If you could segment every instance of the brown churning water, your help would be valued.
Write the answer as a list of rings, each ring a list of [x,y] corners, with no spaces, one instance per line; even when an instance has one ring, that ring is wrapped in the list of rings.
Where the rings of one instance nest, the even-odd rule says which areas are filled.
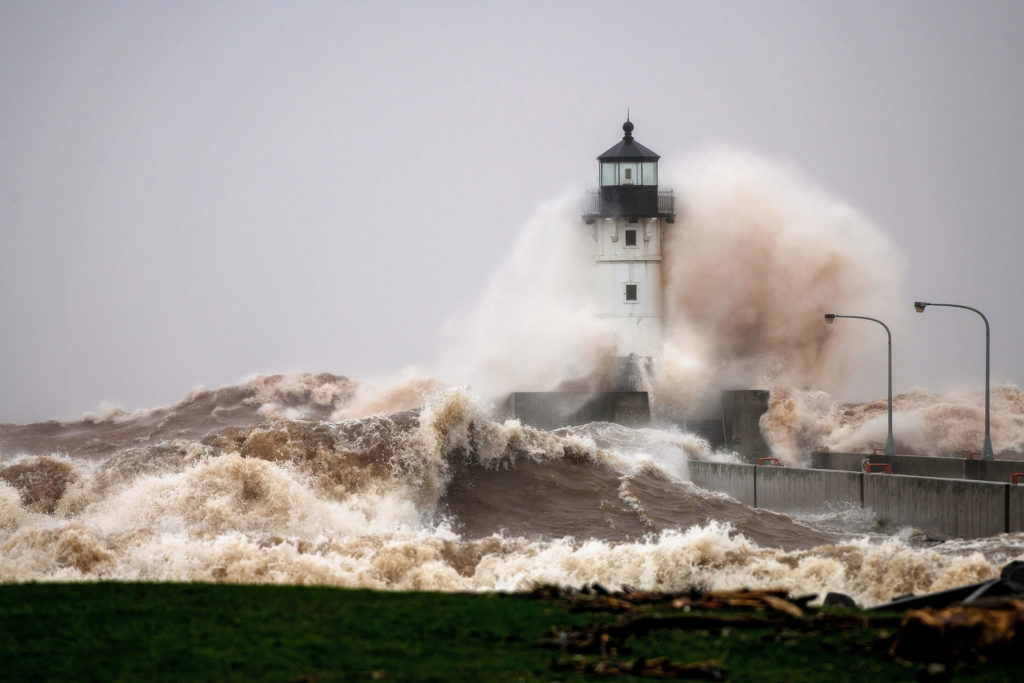
[[[322,376],[257,377],[245,385],[194,394],[176,406],[73,423],[11,426],[0,428],[0,581],[63,580],[150,580],[303,583],[395,589],[464,590],[520,590],[545,582],[663,589],[774,586],[802,593],[842,591],[869,605],[902,593],[935,590],[989,577],[1024,548],[1021,535],[934,544],[909,531],[896,536],[879,535],[869,512],[840,508],[815,517],[797,518],[747,507],[723,495],[702,490],[687,481],[687,458],[730,460],[697,437],[672,429],[633,430],[605,423],[547,433],[492,418],[484,404],[462,389],[446,389],[424,399],[420,407],[386,415],[330,420],[330,415],[350,407],[359,387],[345,378]]]
[[[733,460],[679,427],[679,417],[728,387],[769,388],[772,402],[761,428],[778,458],[797,467],[810,447],[865,451],[885,440],[884,403],[837,404],[830,396],[864,360],[850,335],[829,335],[820,315],[827,308],[871,310],[883,318],[898,286],[899,259],[879,232],[851,209],[812,187],[791,169],[735,150],[711,150],[662,175],[663,183],[677,188],[679,218],[665,247],[666,345],[651,385],[655,425],[637,430],[602,423],[548,432],[496,418],[495,402],[511,390],[602,387],[615,356],[615,339],[594,312],[591,254],[574,195],[540,207],[473,314],[451,323],[447,352],[434,370],[375,384],[332,375],[261,376],[212,391],[198,390],[176,405],[127,414],[119,411],[66,423],[0,426],[0,581],[129,580],[306,583],[391,589],[518,590],[545,583],[669,590],[688,588],[782,588],[798,593],[841,591],[866,605],[986,579],[1024,552],[1024,534],[935,543],[908,528],[895,535],[881,533],[869,511],[839,508],[798,518],[749,507],[688,482],[687,460]],[[979,443],[980,403],[976,395],[935,395],[913,390],[896,396],[897,446],[906,453],[957,454]],[[1024,451],[1024,394],[1011,386],[994,392],[992,429],[997,451]]]

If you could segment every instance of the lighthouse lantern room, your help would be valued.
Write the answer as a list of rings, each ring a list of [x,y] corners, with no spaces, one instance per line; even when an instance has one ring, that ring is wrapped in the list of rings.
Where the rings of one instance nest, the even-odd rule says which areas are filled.
[[[665,224],[675,223],[673,190],[660,190],[658,184],[658,155],[633,139],[633,124],[627,120],[622,127],[624,134],[622,140],[598,157],[599,171],[599,188],[586,197],[583,219],[592,229],[594,261],[597,271],[599,315],[611,321],[618,340],[617,366],[612,381],[616,390],[625,391],[644,390],[644,378],[652,371],[654,360],[660,353],[663,332],[662,245]]]

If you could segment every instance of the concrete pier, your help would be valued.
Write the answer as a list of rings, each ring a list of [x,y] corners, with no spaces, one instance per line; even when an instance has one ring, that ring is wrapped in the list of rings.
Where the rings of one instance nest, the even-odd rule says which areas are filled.
[[[971,538],[991,536],[999,533],[1024,531],[1024,477],[1020,485],[977,480],[863,472],[857,460],[858,470],[828,470],[689,461],[688,466],[692,481],[703,488],[727,493],[746,505],[783,512],[824,512],[837,505],[857,505],[873,511],[882,525],[889,528],[911,526],[938,538]]]
[[[699,486],[708,490],[723,492],[748,506],[756,507],[757,503],[754,470],[757,468],[753,465],[741,465],[690,460],[687,464],[690,480]]]

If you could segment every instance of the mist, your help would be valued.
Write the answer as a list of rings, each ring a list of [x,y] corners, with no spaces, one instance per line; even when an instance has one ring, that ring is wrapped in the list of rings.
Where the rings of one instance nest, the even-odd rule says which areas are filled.
[[[901,258],[881,231],[847,204],[814,185],[796,168],[732,146],[699,150],[680,163],[661,169],[661,188],[676,188],[678,219],[668,229],[663,257],[666,336],[663,352],[656,358],[652,399],[659,412],[669,417],[715,400],[722,389],[794,387],[842,391],[864,362],[865,330],[824,325],[825,311],[871,311],[885,318],[899,298]],[[475,311],[464,318],[450,320],[438,375],[471,386],[483,395],[496,398],[513,391],[546,391],[561,387],[592,388],[608,385],[616,343],[607,322],[596,315],[591,232],[579,216],[583,187],[541,205],[519,235],[508,261],[495,271]],[[884,349],[884,334],[878,329],[879,348]]]
[[[824,324],[824,312],[857,313],[892,319],[901,296],[901,257],[885,235],[849,205],[815,185],[796,168],[733,146],[704,149],[663,174],[681,196],[681,218],[669,231],[664,259],[667,330],[663,377],[657,395],[663,400],[684,401],[724,389],[747,388],[813,387],[832,392],[848,389],[854,372],[870,366],[864,352],[884,359],[885,331]]]

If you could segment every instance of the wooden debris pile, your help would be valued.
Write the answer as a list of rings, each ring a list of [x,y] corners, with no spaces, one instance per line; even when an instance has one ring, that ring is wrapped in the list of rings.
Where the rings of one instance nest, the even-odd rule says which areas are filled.
[[[630,653],[626,640],[660,629],[697,630],[719,630],[731,628],[778,628],[792,622],[807,623],[806,606],[815,596],[792,599],[784,591],[740,591],[674,594],[630,591],[613,594],[599,586],[591,586],[579,591],[545,588],[534,592],[538,597],[563,599],[573,610],[620,614],[612,624],[593,624],[573,629],[550,628],[541,646],[559,650],[566,656],[553,663],[553,669],[578,673],[609,676],[620,675],[708,680],[724,680],[727,670],[717,661],[675,662],[663,657],[629,660],[618,659]],[[726,610],[728,614],[713,614]]]
[[[663,657],[627,659],[631,643],[642,649],[634,639],[655,631],[710,632],[715,637],[754,633],[753,637],[789,645],[832,637],[830,647],[836,648],[835,639],[853,636],[848,647],[868,657],[889,657],[922,666],[926,675],[956,671],[989,661],[1015,665],[1024,649],[1024,562],[1012,562],[1004,568],[1000,578],[923,596],[906,596],[868,610],[858,610],[850,598],[830,593],[821,609],[807,606],[816,596],[793,597],[778,590],[665,593],[626,590],[613,593],[596,584],[578,590],[553,587],[540,588],[533,592],[536,597],[559,600],[571,609],[604,615],[604,621],[569,629],[551,627],[540,646],[561,650],[562,658],[552,665],[557,669],[590,675],[615,675],[720,680],[728,673],[720,661],[675,662]]]

